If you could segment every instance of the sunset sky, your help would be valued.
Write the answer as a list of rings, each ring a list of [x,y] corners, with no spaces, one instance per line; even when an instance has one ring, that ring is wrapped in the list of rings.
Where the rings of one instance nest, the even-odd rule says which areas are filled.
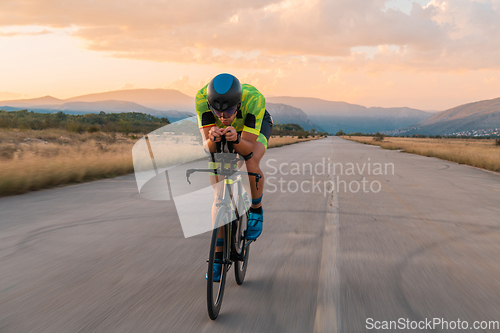
[[[220,0],[216,1],[196,0],[173,1],[161,0],[0,0],[0,100],[49,96],[66,98],[89,93],[131,88],[175,88],[191,96],[219,72],[229,72],[239,77],[242,82],[253,84],[267,96],[305,96],[372,106],[405,106],[427,110],[442,110],[469,102],[500,97],[500,0],[351,0],[347,1],[329,0],[296,1],[292,0]]]

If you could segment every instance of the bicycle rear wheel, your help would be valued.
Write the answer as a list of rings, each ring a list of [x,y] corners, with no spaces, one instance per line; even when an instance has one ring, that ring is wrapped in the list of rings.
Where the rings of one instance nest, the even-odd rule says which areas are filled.
[[[236,258],[234,264],[235,279],[238,285],[241,285],[244,281],[248,264],[248,260],[250,248],[250,244],[245,246],[247,241],[244,236],[245,232],[247,228],[248,218],[250,204],[248,196],[240,197],[238,205],[240,212],[243,212],[239,219],[233,222],[235,227],[234,244],[234,249],[236,253]],[[246,205],[247,208],[244,208],[243,205]],[[241,201],[245,200],[245,202]]]
[[[221,208],[217,214],[216,225],[220,225],[220,227],[213,230],[208,263],[207,280],[207,302],[208,312],[210,319],[215,320],[218,316],[222,303],[227,273],[229,268],[228,247],[228,239],[229,234],[227,224],[230,217],[225,209]],[[217,244],[217,240],[220,228],[224,228],[223,260],[215,258]],[[213,282],[214,263],[222,263],[222,268],[220,282]]]

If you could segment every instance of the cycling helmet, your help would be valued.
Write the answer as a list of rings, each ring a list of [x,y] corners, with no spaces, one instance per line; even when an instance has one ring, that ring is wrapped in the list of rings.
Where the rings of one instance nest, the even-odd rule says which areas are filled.
[[[242,89],[239,80],[231,74],[223,73],[225,74],[219,74],[210,81],[207,88],[207,101],[211,111],[219,118],[223,115],[227,118],[231,117],[238,109],[240,105],[242,96]]]

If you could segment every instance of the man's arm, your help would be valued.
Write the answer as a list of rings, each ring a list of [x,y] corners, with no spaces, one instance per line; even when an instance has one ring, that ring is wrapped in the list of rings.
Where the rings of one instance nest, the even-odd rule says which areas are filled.
[[[216,143],[221,141],[222,135],[222,129],[218,128],[218,127],[214,125],[210,127],[199,128],[202,135],[204,148],[209,152],[211,153],[215,153],[217,149],[217,147]]]
[[[245,85],[246,93],[244,93],[245,98],[242,101],[242,108],[247,111],[245,114],[244,125],[239,144],[233,144],[237,152],[244,156],[253,152],[257,140],[260,133],[262,122],[265,112],[265,97],[254,87],[249,85]],[[226,139],[230,141],[227,136],[226,134]]]
[[[234,141],[236,141],[238,135],[235,129],[231,126],[230,126],[222,130],[222,132],[225,136],[225,137],[228,142],[233,142],[233,146],[237,153],[243,156],[248,155],[253,152],[255,143],[258,137],[258,135],[243,131],[241,134],[240,142],[236,144]]]

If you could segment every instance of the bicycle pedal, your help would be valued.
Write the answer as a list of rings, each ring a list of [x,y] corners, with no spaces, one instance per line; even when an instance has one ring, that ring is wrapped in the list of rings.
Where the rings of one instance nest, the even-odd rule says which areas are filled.
[[[231,252],[231,257],[230,255],[231,260],[236,261],[244,261],[245,259],[245,258],[244,254],[232,253]]]
[[[231,260],[222,260],[218,259],[214,260],[214,263],[220,264],[231,265],[233,260],[231,257]],[[208,264],[209,260],[209,259],[207,259],[206,261]]]

